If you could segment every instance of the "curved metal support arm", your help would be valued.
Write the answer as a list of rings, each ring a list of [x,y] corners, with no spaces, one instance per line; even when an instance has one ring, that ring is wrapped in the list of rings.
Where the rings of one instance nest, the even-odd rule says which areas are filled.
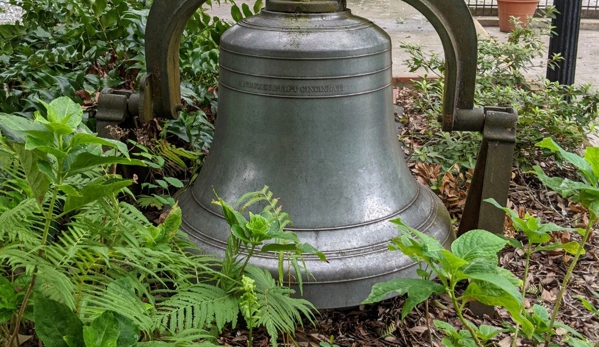
[[[148,18],[145,36],[145,53],[153,103],[153,110],[156,115],[167,118],[177,118],[181,107],[180,77],[179,64],[179,49],[182,35],[186,25],[193,14],[206,0],[154,0]]]
[[[436,30],[442,41],[445,55],[446,66],[445,71],[445,85],[443,105],[443,131],[463,130],[455,127],[458,110],[469,110],[473,108],[477,63],[477,39],[475,26],[468,8],[463,0],[403,0],[425,16]]]

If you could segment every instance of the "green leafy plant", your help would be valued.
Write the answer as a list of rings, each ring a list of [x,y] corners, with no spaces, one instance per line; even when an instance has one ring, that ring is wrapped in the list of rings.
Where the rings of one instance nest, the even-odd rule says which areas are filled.
[[[188,173],[197,171],[200,164],[197,155],[193,152],[188,151],[183,148],[177,147],[164,140],[151,140],[145,145],[132,140],[128,140],[134,147],[132,156],[139,158],[151,169],[128,174],[142,175],[142,177],[137,177],[144,183],[141,183],[141,193],[137,197],[137,203],[143,208],[153,207],[159,210],[166,206],[174,206],[176,202],[174,197],[178,190],[185,187],[185,183],[176,176],[183,177],[188,175]],[[187,181],[191,180],[188,176]]]
[[[527,81],[524,75],[525,71],[535,66],[535,58],[541,58],[545,51],[542,36],[552,29],[533,24],[525,28],[518,25],[509,35],[507,42],[501,42],[491,37],[483,37],[479,38],[475,100],[475,107],[492,106],[512,106],[518,110],[518,140],[516,144],[515,159],[516,163],[526,168],[532,167],[535,156],[533,145],[549,135],[554,136],[559,144],[570,150],[577,149],[586,141],[588,130],[594,126],[598,115],[599,93],[588,86],[565,86],[544,80],[539,83]],[[428,128],[422,133],[415,132],[409,135],[421,145],[414,155],[418,160],[442,164],[445,172],[456,163],[465,168],[471,168],[473,163],[463,158],[476,158],[481,136],[477,133],[462,133],[442,134],[439,124],[436,120],[441,112],[441,104],[444,86],[443,77],[445,66],[444,61],[436,54],[425,54],[419,45],[409,44],[401,44],[411,56],[406,62],[411,71],[424,70],[422,78],[414,82],[414,89],[423,96],[415,99],[417,109],[430,119]],[[548,61],[549,67],[560,63],[561,56],[555,56]],[[436,157],[430,154],[422,158],[423,153],[436,153]],[[547,16],[553,15],[551,7]]]
[[[241,312],[247,324],[249,331],[248,343],[248,347],[252,347],[253,337],[253,329],[257,324],[260,317],[260,306],[255,290],[256,286],[254,280],[244,275],[242,277],[242,286],[241,288],[243,292],[241,296],[240,307]]]
[[[107,86],[116,86],[134,79],[137,70],[126,70],[143,61],[143,35],[148,8],[142,2],[130,0],[116,0],[109,3],[105,0],[75,2],[71,1],[11,0],[10,4],[24,8],[23,17],[19,22],[0,26],[0,35],[3,43],[0,47],[0,82],[6,87],[0,90],[0,104],[5,112],[29,112],[42,108],[37,99],[48,101],[60,96],[67,96],[74,100],[91,99],[91,94]]]
[[[51,1],[43,0],[10,0],[11,4],[24,9],[22,18],[19,22],[0,25],[0,89],[0,107],[4,112],[30,115],[36,110],[44,110],[38,99],[48,102],[60,96],[67,96],[73,100],[91,106],[94,101],[96,92],[108,87],[134,89],[138,78],[145,73],[144,34],[151,1],[125,0],[88,0],[77,2],[66,0]],[[210,16],[201,8],[189,19],[181,40],[180,59],[183,96],[188,105],[215,105],[214,96],[206,90],[217,85],[218,67],[218,47],[220,36],[232,24],[224,20]],[[255,13],[262,7],[262,1],[258,0],[253,7]],[[236,11],[247,15],[252,14],[242,4],[242,9]],[[221,2],[208,0],[206,6]]]
[[[307,272],[302,254],[312,253],[317,255],[321,260],[326,261],[326,257],[311,245],[301,242],[296,234],[285,229],[291,222],[287,213],[283,212],[272,192],[265,186],[262,190],[244,194],[237,202],[239,211],[217,196],[216,204],[222,207],[225,219],[231,228],[231,235],[228,240],[221,271],[222,276],[217,285],[227,292],[241,292],[245,302],[246,320],[250,320],[252,325],[256,323],[264,326],[271,337],[271,343],[276,346],[279,331],[291,335],[295,330],[295,325],[301,322],[302,314],[312,321],[314,306],[306,300],[290,297],[296,291],[286,286],[285,275],[285,255],[295,272],[295,278],[301,291],[303,273]],[[278,281],[274,280],[269,272],[248,264],[253,255],[266,252],[278,252]],[[265,205],[261,212],[256,214],[249,212],[249,220],[243,214],[250,206],[263,202]],[[248,289],[243,287],[244,275],[255,281],[255,292],[248,293]]]
[[[599,317],[599,310],[594,306],[589,301],[584,298],[580,296],[575,297],[577,298],[588,311],[592,313],[596,316]],[[595,298],[599,299],[599,293],[594,291],[590,291]]]
[[[534,171],[541,182],[565,198],[571,197],[573,201],[578,202],[589,211],[589,221],[585,229],[580,231],[582,237],[576,250],[574,257],[570,263],[565,275],[552,312],[549,325],[549,331],[546,337],[546,347],[550,343],[552,335],[552,327],[554,326],[560,305],[571,277],[580,257],[585,253],[584,248],[590,236],[593,232],[593,227],[597,223],[599,216],[599,147],[586,147],[584,157],[568,152],[561,147],[551,138],[546,138],[537,144],[537,146],[558,155],[569,164],[576,168],[580,181],[575,181],[568,178],[552,177],[547,176],[541,167],[535,166]]]
[[[67,305],[39,296],[35,298],[34,308],[34,314],[36,325],[36,333],[45,346],[52,347],[78,347],[82,346],[89,347],[130,347],[135,345],[141,336],[139,330],[132,321],[111,311],[105,311],[85,327],[82,322]]]
[[[522,298],[524,301],[528,288],[528,282],[531,256],[535,253],[540,252],[561,249],[566,252],[574,255],[578,253],[580,245],[577,241],[571,241],[564,244],[560,241],[552,241],[552,232],[561,231],[576,231],[582,234],[583,230],[561,227],[553,223],[541,223],[540,219],[530,215],[527,212],[523,219],[514,211],[501,206],[493,199],[484,200],[492,204],[496,207],[501,209],[509,215],[511,219],[512,225],[516,231],[523,233],[525,237],[525,243],[515,239],[509,239],[510,245],[522,251],[525,257],[525,261],[522,288]],[[543,341],[549,332],[553,327],[550,323],[549,315],[546,308],[535,304],[528,320],[534,323],[535,330],[532,335],[535,345]],[[581,336],[568,326],[560,323],[555,323],[554,325],[565,329],[577,336]],[[512,341],[516,342],[519,334],[519,327],[517,324]],[[528,315],[527,311],[522,313]],[[551,330],[551,334],[556,333]]]
[[[390,245],[390,250],[397,250],[409,256],[425,267],[421,267],[417,273],[423,278],[401,278],[374,285],[370,294],[364,303],[378,302],[391,293],[408,294],[402,310],[402,319],[418,304],[426,300],[433,294],[448,294],[464,329],[459,331],[447,323],[435,321],[435,325],[447,334],[442,342],[447,346],[482,346],[497,333],[492,328],[485,326],[477,327],[463,316],[463,312],[467,304],[472,301],[478,301],[488,305],[504,307],[510,314],[513,320],[520,324],[526,335],[530,337],[534,329],[533,325],[523,314],[523,299],[517,287],[521,282],[512,273],[498,266],[497,253],[507,244],[507,240],[483,230],[472,230],[462,235],[452,243],[451,250],[447,250],[434,238],[407,226],[399,220],[393,220],[399,230],[400,236],[393,239]],[[460,295],[456,287],[463,284],[467,287]],[[440,283],[432,281],[431,277],[436,277]]]
[[[194,112],[190,113],[185,111],[180,114],[178,119],[174,120],[170,120],[166,122],[163,132],[174,135],[189,144],[190,149],[201,155],[208,150],[211,144],[214,133],[214,125],[209,122],[206,118],[206,114],[202,111]]]
[[[324,347],[339,347],[338,345],[334,343],[335,341],[335,340],[334,336],[330,336],[328,341],[321,341],[319,344],[319,346]]]
[[[133,182],[113,173],[114,164],[145,165],[140,160],[128,158],[127,145],[116,141],[98,138],[82,124],[82,108],[65,96],[45,105],[45,112],[36,112],[34,121],[16,115],[0,114],[0,188],[0,198],[3,202],[0,213],[0,290],[4,294],[0,302],[0,338],[9,345],[14,343],[23,324],[31,324],[35,321],[36,303],[49,298],[71,310],[86,325],[109,310],[130,320],[142,331],[144,340],[178,338],[176,333],[167,332],[155,312],[162,308],[162,299],[194,284],[214,277],[215,259],[204,255],[178,231],[181,220],[181,210],[175,205],[161,225],[153,225],[133,206],[117,199],[118,195],[128,193],[127,186]],[[192,337],[200,339],[199,332],[180,339],[189,342]],[[59,321],[61,317],[49,315],[49,319]],[[102,146],[112,149],[102,153]]]
[[[300,242],[295,234],[283,228],[290,223],[288,214],[282,211],[266,186],[262,191],[244,194],[239,201],[243,206],[241,210],[259,202],[267,203],[262,212],[258,214],[250,214],[249,220],[239,211],[218,197],[214,203],[222,207],[224,216],[231,228],[231,233],[227,240],[227,246],[224,259],[213,279],[216,284],[198,283],[181,289],[174,295],[157,305],[157,314],[153,320],[173,333],[180,333],[192,328],[214,328],[220,332],[228,323],[236,327],[238,315],[241,312],[250,330],[260,326],[264,327],[270,336],[271,345],[276,346],[279,334],[293,334],[297,325],[302,323],[302,316],[312,322],[314,318],[314,305],[303,299],[291,297],[295,290],[274,279],[269,271],[250,265],[251,257],[260,252],[293,252],[295,260],[301,262],[302,253],[315,253],[324,259],[324,255],[308,245]],[[301,277],[301,270],[298,263],[296,276]],[[253,337],[251,334],[247,343],[251,346]]]

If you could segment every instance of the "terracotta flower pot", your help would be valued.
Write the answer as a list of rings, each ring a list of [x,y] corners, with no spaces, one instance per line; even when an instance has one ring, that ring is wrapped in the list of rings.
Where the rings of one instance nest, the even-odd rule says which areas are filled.
[[[514,27],[510,21],[511,16],[519,18],[520,25],[526,26],[529,21],[528,17],[534,15],[539,2],[539,0],[497,0],[500,31],[505,32],[510,32]]]

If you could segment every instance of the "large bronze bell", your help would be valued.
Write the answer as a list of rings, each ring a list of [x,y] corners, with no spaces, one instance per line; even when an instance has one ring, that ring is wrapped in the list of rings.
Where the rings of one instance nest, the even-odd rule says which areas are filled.
[[[438,198],[427,188],[417,183],[408,170],[395,131],[392,104],[391,43],[387,34],[368,20],[352,15],[342,0],[267,0],[265,8],[258,15],[242,20],[221,36],[219,106],[215,137],[208,157],[195,184],[178,200],[184,215],[183,228],[205,252],[223,256],[229,231],[219,207],[212,204],[215,190],[225,201],[234,202],[244,193],[269,185],[295,223],[292,228],[303,241],[310,243],[325,254],[329,263],[307,256],[307,267],[315,278],[304,283],[304,297],[320,308],[346,307],[358,304],[365,299],[374,283],[398,277],[415,277],[417,266],[409,257],[388,250],[388,241],[397,235],[395,226],[388,221],[398,217],[412,227],[433,236],[448,246],[454,238],[448,213]],[[464,0],[409,0],[435,27],[443,40],[447,63],[443,124],[445,130],[471,130],[484,132],[488,112],[473,109],[473,94],[476,65],[476,32]],[[165,117],[176,117],[179,100],[178,49],[181,32],[186,22],[204,0],[155,0],[150,13],[146,35],[146,50],[149,74],[144,79],[144,91],[133,101],[143,120],[153,113]],[[483,190],[484,171],[492,167],[483,149],[480,186],[468,213],[471,227],[480,227],[487,218],[479,219],[482,198],[490,196],[506,200],[505,176],[497,193]],[[260,254],[253,263],[277,272],[277,258]],[[504,215],[490,211],[497,222]],[[506,116],[505,109],[490,111]],[[499,137],[501,143],[514,142],[510,139]],[[510,132],[515,122],[513,118],[507,127]]]

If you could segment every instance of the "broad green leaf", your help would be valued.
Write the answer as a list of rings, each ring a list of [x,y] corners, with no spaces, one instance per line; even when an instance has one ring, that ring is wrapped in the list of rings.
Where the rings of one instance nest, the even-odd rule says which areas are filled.
[[[68,169],[67,177],[84,172],[92,168],[96,168],[105,165],[119,164],[122,165],[132,165],[145,166],[145,163],[143,161],[135,159],[130,159],[121,157],[109,156],[103,156],[97,155],[87,152],[82,152],[76,156]]]
[[[250,9],[249,5],[245,3],[243,3],[242,6],[242,11],[245,17],[251,17],[253,14],[251,10]]]
[[[176,188],[183,188],[184,186],[184,184],[178,179],[174,177],[164,177],[162,178],[172,186]]]
[[[42,160],[38,160],[37,162],[38,168],[40,171],[44,173],[51,182],[55,183],[57,182],[57,178],[55,174],[54,169],[51,163],[47,161]]]
[[[236,224],[232,226],[231,227],[231,231],[233,235],[244,243],[246,244],[251,243],[251,240],[246,236],[245,231],[241,225]]]
[[[129,158],[129,152],[126,144],[120,141],[109,139],[102,138],[92,134],[82,133],[76,133],[72,138],[69,144],[70,147],[75,147],[81,145],[92,144],[96,144],[110,147],[118,149],[125,157]]]
[[[26,137],[31,137],[38,140],[38,142],[40,142],[44,144],[42,145],[50,146],[54,147],[58,149],[58,148],[55,144],[55,139],[56,137],[54,133],[50,131],[44,126],[40,124],[43,128],[43,130],[28,130],[25,132],[29,135]]]
[[[243,215],[237,211],[223,200],[217,196],[218,201],[214,201],[211,203],[221,206],[225,219],[230,226],[237,225],[243,226],[248,222]]]
[[[163,223],[164,230],[167,235],[174,235],[179,229],[181,225],[182,221],[182,215],[181,208],[176,204],[170,211]]]
[[[482,258],[477,258],[472,260],[466,265],[460,269],[460,273],[455,274],[458,278],[455,280],[460,280],[467,279],[469,273],[488,273],[497,274],[499,270],[498,262],[496,259]]]
[[[17,297],[17,293],[14,288],[12,284],[9,280],[2,276],[0,276],[0,324],[8,322],[11,318],[16,312],[19,304]]]
[[[456,346],[450,338],[446,337],[444,337],[441,342],[442,342],[442,345],[446,347],[464,347],[462,346]]]
[[[58,189],[62,191],[66,194],[72,196],[76,196],[80,197],[81,195],[77,189],[74,189],[76,188],[72,186],[67,184],[65,184],[57,186]]]
[[[27,181],[36,199],[43,197],[49,188],[50,182],[45,174],[38,168],[38,161],[41,161],[31,151],[25,150],[23,146],[19,145],[15,145],[14,147],[22,167],[25,173]]]
[[[389,221],[397,225],[400,236],[399,238],[393,238],[391,247],[394,245],[407,256],[419,258],[421,260],[429,259],[438,260],[441,258],[441,251],[445,249],[438,240],[434,238],[408,226],[399,219]]]
[[[434,320],[433,323],[435,327],[450,337],[456,339],[460,337],[457,330],[456,330],[454,326],[446,322],[438,320]]]
[[[83,113],[81,106],[67,97],[60,97],[51,101],[49,105],[42,101],[47,110],[48,120],[52,123],[59,123],[64,125],[71,129],[73,133],[82,121]]]
[[[92,9],[96,18],[100,18],[104,11],[107,5],[106,0],[95,0],[92,5]]]
[[[6,138],[7,137],[10,141],[18,143],[23,144],[25,143],[25,137],[29,131],[48,132],[45,126],[23,117],[19,116],[0,113],[0,129]]]
[[[555,153],[557,153],[567,161],[574,166],[579,169],[585,178],[593,185],[597,185],[597,176],[594,175],[593,170],[590,164],[583,158],[574,153],[571,153],[564,150],[551,138],[545,138],[536,144],[537,147],[545,148],[550,150]]]
[[[90,324],[90,325],[83,328],[83,336],[86,347],[116,347],[119,334],[119,325],[118,321],[110,311],[105,311]]]
[[[580,191],[580,202],[583,206],[587,208],[591,215],[591,219],[596,219],[599,215],[599,192],[589,189],[585,189]]]
[[[484,325],[483,323],[478,329],[478,334],[481,339],[485,342],[492,338],[496,336],[500,333],[500,330],[492,326]]]
[[[117,23],[119,18],[119,12],[115,10],[111,10],[104,14],[100,17],[100,22],[103,28],[108,28],[112,26]]]
[[[57,134],[62,136],[66,135],[71,134],[75,131],[67,125],[65,125],[60,123],[48,122],[46,121],[42,123],[47,129]]]
[[[467,261],[458,257],[449,251],[447,250],[442,250],[441,253],[442,254],[444,259],[441,259],[441,261],[446,268],[452,273],[468,263]]]
[[[566,344],[567,342],[569,346],[574,347],[596,347],[596,344],[580,339],[567,336],[565,338]]]
[[[113,313],[118,322],[118,326],[119,334],[117,342],[117,347],[130,347],[136,344],[140,337],[140,329],[128,318],[124,316],[117,313]]]
[[[500,205],[493,199],[485,199],[484,201],[491,204],[509,214],[512,220],[513,225],[516,230],[524,232],[527,237],[529,242],[536,244],[541,244],[547,242],[551,239],[549,232],[565,230],[573,230],[575,229],[561,227],[553,223],[542,224],[540,219],[529,215],[527,213],[525,218],[520,218],[516,212]],[[517,248],[521,248],[521,244],[515,243],[511,240],[507,240],[511,245]]]
[[[551,250],[562,249],[566,252],[572,254],[576,254],[578,251],[580,247],[579,243],[575,241],[572,241],[565,244],[560,243],[562,242],[557,242],[546,245],[536,247],[534,251],[546,251]],[[583,248],[581,254],[585,254],[585,250]]]
[[[483,283],[471,282],[464,293],[463,296],[480,302],[490,306],[500,306],[506,308],[510,314],[511,318],[516,322],[520,323],[522,330],[526,335],[528,337],[532,336],[534,329],[533,323],[532,323],[521,314],[523,305],[519,300],[514,299],[513,295],[509,294],[496,286],[491,290]],[[502,293],[498,295],[489,295],[492,294],[497,294]]]
[[[272,239],[285,240],[290,241],[293,243],[299,243],[299,239],[296,233],[288,231],[281,231],[281,224],[277,219],[271,222],[268,232],[266,232],[265,237]]]
[[[590,312],[594,314],[595,316],[599,317],[599,310],[592,305],[587,299],[581,296],[575,296],[575,298],[579,300],[584,307]]]
[[[589,193],[594,193],[599,195],[599,189],[588,184],[576,181],[571,180],[566,178],[552,177],[547,176],[539,166],[535,166],[534,170],[537,176],[541,181],[545,185],[559,193],[563,197],[569,197],[576,194],[579,191],[585,191]]]
[[[92,183],[85,186],[79,191],[80,196],[67,196],[62,212],[66,213],[82,207],[87,204],[97,200],[111,195],[130,185],[134,181],[130,180],[119,180],[115,181],[109,181],[112,183]]]
[[[429,280],[410,278],[399,278],[384,282],[375,284],[372,288],[369,296],[363,302],[363,304],[378,302],[386,298],[387,295],[395,292],[401,295],[407,294],[407,298],[402,309],[402,319],[418,304],[429,298],[433,293],[440,294],[445,293],[445,287],[441,285]]]
[[[25,140],[26,138],[25,149],[28,150],[33,150],[37,149],[42,152],[54,155],[58,159],[65,158],[68,154],[53,146],[48,146],[48,144],[52,144],[52,142],[49,142],[44,139],[37,138],[29,135],[25,136]]]
[[[45,347],[64,347],[85,346],[83,338],[83,324],[71,309],[65,305],[50,299],[45,298],[40,295],[36,295],[34,301],[34,312],[36,333],[43,343]],[[69,339],[69,345],[65,340]]]
[[[496,273],[468,273],[468,277],[472,279],[488,283],[493,285],[500,289],[504,292],[510,295],[516,302],[521,303],[522,299],[521,294],[518,288],[507,278]]]
[[[535,304],[534,306],[533,304],[533,313],[535,318],[539,323],[543,323],[544,325],[548,327],[550,322],[550,317],[548,312],[546,308],[540,305]]]
[[[497,253],[503,249],[508,242],[499,236],[484,230],[471,230],[461,236],[452,243],[451,248],[452,252],[458,257],[466,261],[470,261],[477,258],[497,259]]]
[[[589,163],[592,169],[592,171],[595,177],[599,178],[599,147],[586,147],[585,152],[584,159]]]

